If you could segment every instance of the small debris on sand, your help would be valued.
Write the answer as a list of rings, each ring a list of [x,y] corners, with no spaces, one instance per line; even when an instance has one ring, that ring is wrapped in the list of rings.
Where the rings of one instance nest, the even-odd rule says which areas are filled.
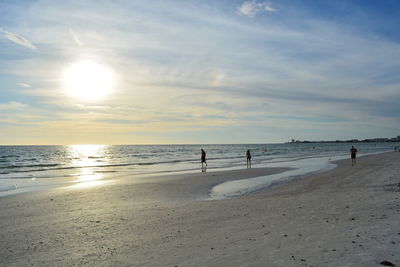
[[[382,265],[387,266],[396,266],[391,262],[387,261],[383,261],[379,263]]]

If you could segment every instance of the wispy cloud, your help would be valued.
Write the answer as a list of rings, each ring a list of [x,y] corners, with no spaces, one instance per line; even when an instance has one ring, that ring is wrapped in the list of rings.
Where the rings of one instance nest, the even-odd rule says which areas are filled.
[[[5,30],[2,28],[0,28],[0,32],[4,33],[4,37],[9,40],[17,44],[28,48],[33,50],[37,50],[36,46],[31,43],[30,41],[23,37],[15,33],[10,32]]]
[[[25,88],[29,88],[32,86],[30,84],[22,82],[18,82],[20,83],[15,83],[19,86]]]
[[[272,0],[209,1],[216,7],[172,0],[165,3],[130,1],[102,1],[94,6],[90,0],[84,5],[75,5],[73,0],[60,8],[58,1],[42,0],[28,12],[35,13],[46,11],[40,18],[30,17],[29,26],[33,36],[40,38],[43,54],[13,55],[0,47],[0,66],[4,61],[6,68],[0,68],[0,74],[10,74],[6,93],[0,95],[0,110],[22,125],[20,114],[36,114],[43,117],[44,125],[37,129],[37,140],[43,140],[43,131],[58,138],[51,141],[56,143],[76,135],[75,139],[68,142],[116,142],[114,134],[118,134],[118,143],[145,142],[167,142],[163,134],[169,132],[177,132],[169,135],[176,142],[215,142],[216,133],[224,137],[235,131],[239,139],[228,139],[232,143],[247,135],[255,141],[287,141],[295,136],[300,139],[322,139],[381,136],[390,136],[399,129],[399,83],[398,72],[400,65],[399,43],[369,34],[371,30],[356,25],[350,27],[341,20],[327,20],[320,14],[313,16],[309,5],[300,4],[284,9]],[[89,58],[113,68],[117,76],[117,85],[106,98],[98,102],[88,103],[67,97],[60,78],[66,66],[83,58]],[[28,106],[24,109],[22,103],[8,101],[22,99]],[[204,131],[205,135],[197,136],[192,133]],[[2,38],[5,31],[0,28]],[[87,139],[79,139],[82,134]]]
[[[265,2],[258,2],[255,0],[251,0],[253,1],[246,1],[242,3],[242,5],[237,8],[238,14],[250,17],[256,17],[257,13],[265,11],[268,12],[277,12],[278,10],[272,7],[268,4]]]
[[[27,107],[27,105],[19,102],[13,101],[9,101],[11,102],[4,103],[0,103],[0,111],[7,110],[19,110]]]
[[[78,36],[73,29],[72,30],[70,27],[69,32],[73,38],[77,45],[82,46],[83,46],[83,44]]]

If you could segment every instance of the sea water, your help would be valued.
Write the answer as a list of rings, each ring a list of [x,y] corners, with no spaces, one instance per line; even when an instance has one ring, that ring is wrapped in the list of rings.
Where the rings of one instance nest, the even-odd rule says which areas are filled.
[[[45,189],[52,187],[71,185],[81,185],[87,183],[100,183],[122,177],[134,178],[138,176],[173,173],[196,172],[201,172],[200,149],[204,149],[207,153],[207,171],[211,171],[246,168],[246,150],[250,150],[252,154],[252,167],[288,167],[294,169],[277,175],[223,184],[213,188],[210,192],[211,198],[219,199],[246,193],[292,177],[293,177],[334,167],[330,162],[341,157],[348,157],[349,151],[352,144],[346,143],[289,143],[287,144],[260,144],[180,145],[83,145],[61,146],[0,146],[0,196]],[[356,143],[360,155],[392,151],[399,143]]]

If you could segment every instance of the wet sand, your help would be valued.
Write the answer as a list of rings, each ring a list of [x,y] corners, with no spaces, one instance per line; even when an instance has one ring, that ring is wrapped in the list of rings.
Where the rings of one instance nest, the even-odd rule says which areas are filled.
[[[284,171],[270,168],[230,171],[212,172],[140,178],[122,179],[94,187],[55,189],[0,198],[0,266],[19,266],[23,265],[46,266],[96,265],[103,266],[308,266],[379,266],[383,260],[400,266],[400,186],[400,153],[392,152],[359,158],[356,166],[352,167],[349,160],[338,161],[338,168],[244,196],[226,200],[205,200],[212,186],[228,180],[254,177]]]

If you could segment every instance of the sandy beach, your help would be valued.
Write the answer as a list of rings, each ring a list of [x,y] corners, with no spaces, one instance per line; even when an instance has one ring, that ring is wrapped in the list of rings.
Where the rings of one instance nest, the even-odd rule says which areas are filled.
[[[337,162],[338,167],[333,170],[296,180],[241,197],[222,200],[206,200],[209,190],[215,185],[228,180],[241,179],[281,172],[285,169],[264,168],[151,177],[122,179],[106,183],[102,186],[55,189],[0,198],[0,266],[70,266],[74,265],[105,266],[310,266],[382,266],[383,261],[400,266],[400,153],[391,152],[359,158],[356,166],[352,167],[349,159]]]

